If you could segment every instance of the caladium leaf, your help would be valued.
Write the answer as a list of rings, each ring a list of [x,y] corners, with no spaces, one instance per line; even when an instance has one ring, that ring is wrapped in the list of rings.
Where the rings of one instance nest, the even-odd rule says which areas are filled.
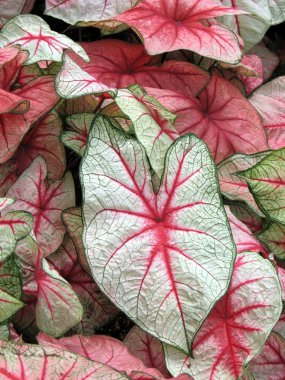
[[[266,343],[261,352],[258,356],[253,359],[249,365],[249,369],[258,380],[284,380],[285,362],[285,339],[280,335],[272,331]]]
[[[67,123],[71,130],[66,130],[62,133],[61,139],[65,145],[69,148],[73,150],[82,157],[85,151],[89,132],[95,116],[97,115],[93,113],[84,113],[82,114],[75,114],[70,116],[66,119],[66,123]]]
[[[161,342],[156,338],[152,336],[138,327],[139,326],[134,326],[129,332],[126,336],[123,342],[127,347],[131,353],[140,359],[147,367],[151,368],[155,368],[159,370],[165,377],[170,377],[165,362],[163,348]]]
[[[268,142],[271,149],[278,149],[285,146],[285,83],[285,76],[281,76],[264,85],[258,89],[250,96],[249,100],[254,107],[255,107],[262,117],[267,136],[268,136]]]
[[[61,132],[61,122],[55,111],[48,114],[35,125],[22,140],[21,144],[13,157],[5,163],[0,166],[0,195],[5,195],[11,186],[36,157],[40,155],[44,158],[47,164],[47,175],[50,180],[59,180],[63,175],[65,168],[65,154],[63,145],[59,139]]]
[[[1,31],[0,36],[4,41],[0,42],[0,46],[3,47],[7,45],[20,45],[23,50],[27,50],[29,52],[29,56],[24,64],[31,64],[43,60],[62,61],[63,51],[67,49],[72,49],[77,54],[87,61],[90,60],[82,47],[64,35],[58,33],[51,30],[48,24],[44,20],[37,16],[33,15],[20,15],[11,20],[6,23]]]
[[[247,226],[235,217],[231,212],[227,205],[225,208],[231,228],[234,240],[237,248],[237,254],[246,251],[251,251],[259,253],[266,251],[260,242],[254,236]]]
[[[84,200],[83,211],[84,226],[83,239],[92,274],[102,289],[110,298],[117,305],[138,324],[163,341],[189,352],[193,338],[215,302],[222,296],[227,288],[235,251],[219,194],[214,165],[205,144],[192,134],[176,140],[167,152],[164,171],[158,196],[153,192],[148,164],[143,147],[136,141],[120,131],[106,126],[91,129],[89,146],[81,167]],[[167,319],[168,329],[162,328]]]
[[[58,272],[70,285],[76,294],[83,308],[83,314],[79,324],[73,327],[72,332],[87,335],[92,335],[101,327],[108,322],[118,314],[118,310],[100,290],[90,275],[84,271],[78,261],[76,250],[74,245],[70,237],[67,234],[60,248],[54,253],[48,257],[48,260]]]
[[[0,163],[3,163],[10,158],[18,147],[25,134],[27,133],[32,123],[36,122],[42,115],[46,113],[55,105],[58,100],[58,96],[56,94],[54,89],[53,78],[50,76],[44,76],[32,81],[24,87],[13,92],[16,95],[29,101],[30,105],[28,112],[21,114],[9,113],[0,115]]]
[[[36,323],[40,330],[52,336],[61,336],[72,327],[79,323],[83,315],[83,308],[77,296],[72,288],[64,278],[60,276],[56,270],[50,268],[46,260],[42,258],[42,263],[37,267],[35,276],[38,288],[37,303],[35,311],[36,315]]]
[[[143,46],[139,44],[133,44],[118,40],[106,39],[104,40],[81,44],[84,49],[90,57],[90,63],[86,64],[82,59],[72,53],[68,55],[85,71],[102,86],[109,88],[124,88],[136,83],[141,86],[160,88],[178,91],[190,95],[196,95],[202,90],[209,80],[209,74],[197,66],[188,62],[174,61],[167,61],[160,65],[153,62],[153,58],[146,53]],[[99,92],[97,89],[92,92]],[[74,76],[73,80],[78,79]],[[85,82],[85,86],[89,83]]]
[[[256,204],[255,200],[250,192],[247,184],[245,180],[239,177],[236,173],[240,171],[245,170],[253,166],[264,158],[270,151],[266,152],[263,152],[252,155],[248,155],[238,154],[231,156],[221,162],[218,166],[218,170],[219,180],[221,191],[226,198],[233,200],[238,200],[243,201],[255,212],[262,217],[264,216]]]
[[[117,380],[127,380],[127,376],[121,374],[109,366],[91,360],[59,348],[51,346],[43,346],[27,344],[20,344],[8,342],[0,340],[0,373],[2,378],[19,380],[24,378],[35,379],[54,379],[63,380],[71,376],[76,379]]]
[[[230,209],[233,214],[252,231],[254,234],[261,231],[263,228],[263,219],[253,212],[252,211],[246,204],[240,203],[235,203],[231,205],[230,204]]]
[[[90,273],[90,270],[85,253],[85,250],[82,239],[83,231],[83,227],[82,212],[81,208],[77,207],[73,207],[66,210],[62,213],[62,219],[71,238],[76,248],[77,255],[80,263],[87,273]]]
[[[0,198],[0,212],[6,207],[11,204],[14,203],[14,200],[10,198],[8,198],[2,197],[4,198]]]
[[[273,331],[279,333],[285,340],[285,314],[282,314],[279,319],[276,325],[274,326]]]
[[[259,115],[247,100],[233,84],[226,80],[214,75],[207,86],[197,98],[164,92],[158,98],[159,92],[155,89],[147,92],[156,97],[163,105],[178,116],[174,126],[181,135],[190,132],[195,134],[206,142],[216,162],[219,162],[235,152],[250,154],[269,149],[268,148],[266,137],[263,125]]]
[[[275,221],[285,224],[285,152],[285,148],[277,150],[267,155],[253,167],[238,173],[240,177],[246,180],[257,204],[264,214]]]
[[[137,0],[129,0],[125,1],[117,0],[107,0],[103,2],[99,0],[85,0],[81,1],[75,0],[46,0],[46,9],[45,14],[54,17],[58,18],[68,23],[73,25],[79,22],[83,23],[91,22],[102,21],[113,17],[131,7],[136,4]],[[93,26],[99,26],[101,23],[97,23]]]
[[[5,208],[5,212],[12,210],[25,210],[31,213],[34,217],[34,233],[39,244],[45,255],[47,255],[55,251],[61,245],[65,232],[65,228],[61,219],[61,214],[64,209],[75,206],[75,202],[74,185],[71,173],[67,173],[63,180],[54,182],[49,184],[47,180],[47,167],[43,157],[38,157],[32,163],[22,174],[10,188],[8,192],[9,197],[15,198],[15,203]]]
[[[20,84],[18,85],[23,86],[27,84],[34,79],[39,77],[45,75],[45,73],[40,67],[38,63],[36,63],[29,65],[25,65],[20,68],[17,79],[17,84]]]
[[[166,52],[182,49],[186,49],[191,50],[201,55],[226,62],[236,63],[240,61],[242,57],[238,39],[234,33],[218,23],[206,23],[206,20],[216,17],[228,14],[238,14],[241,12],[230,7],[225,7],[213,0],[190,0],[186,1],[172,0],[165,1],[153,0],[143,0],[136,6],[117,16],[115,19],[124,22],[132,27],[136,31],[143,42],[148,53],[154,55]]]
[[[19,47],[11,46],[5,47],[0,49],[0,88],[5,89],[3,90],[9,91],[16,79],[18,74],[19,69],[26,60],[28,56],[27,52],[20,51]]]
[[[256,55],[260,57],[262,61],[263,71],[263,77],[265,82],[268,81],[278,65],[279,61],[279,59],[277,55],[270,50],[261,42],[253,47],[250,51],[249,53],[252,54]]]
[[[58,108],[57,106],[57,111],[60,115],[67,116],[80,113],[93,113],[96,109],[99,104],[99,99],[93,95],[91,94],[89,95],[83,96],[79,98],[71,99],[65,99],[63,103],[61,103]]]
[[[18,240],[23,238],[29,234],[33,227],[33,219],[32,215],[27,212],[23,211],[17,211],[7,212],[8,208],[13,207],[14,203],[8,205],[2,210],[2,214],[0,217],[0,263],[13,253],[15,252],[16,244]]]
[[[37,337],[38,342],[42,345],[46,345],[52,344],[74,353],[78,354],[92,360],[106,364],[117,370],[127,374],[128,376],[133,371],[143,371],[147,368],[140,359],[131,354],[123,343],[112,337],[101,335],[96,335],[88,337],[80,335],[75,335],[57,340],[40,333]],[[153,368],[152,374],[161,377],[160,373]]]
[[[221,0],[221,3],[226,6],[230,6],[237,10],[245,11],[249,14],[224,15],[220,21],[235,33],[243,39],[245,51],[247,51],[255,45],[261,41],[264,35],[271,24],[271,14],[267,0],[238,0],[234,1],[228,0]]]
[[[280,259],[285,259],[285,226],[279,223],[271,223],[267,229],[258,235],[258,237],[270,250],[272,252]]]
[[[19,270],[17,266],[13,257],[11,257],[6,260],[0,263],[0,322],[4,321],[10,317],[25,305],[20,301],[22,291]]]
[[[284,21],[285,21],[285,4],[283,0],[269,0],[269,6],[272,18],[271,24],[274,25],[281,23]]]
[[[179,136],[177,132],[170,121],[164,118],[162,113],[153,107],[152,104],[144,100],[143,94],[139,97],[128,90],[118,90],[116,94],[115,101],[120,108],[130,119],[133,125],[134,131],[138,140],[144,147],[153,169],[160,179],[164,166],[164,161],[166,152],[174,140]],[[100,122],[100,118],[97,118],[96,123]]]
[[[181,373],[189,373],[197,380],[207,379],[212,380],[219,379],[235,380],[242,374],[243,368],[261,349],[274,325],[279,318],[282,307],[279,282],[274,268],[269,261],[265,260],[254,252],[245,252],[237,255],[230,286],[226,294],[216,305],[195,337],[193,348],[194,359],[187,357],[180,351],[170,346],[165,345],[166,361],[168,368],[173,375]]]
[[[285,269],[279,266],[277,266],[276,269],[280,283],[281,287],[282,297],[283,303],[285,300]]]
[[[4,0],[6,1],[1,1],[0,18],[0,27],[1,27],[10,19],[20,14],[25,13],[29,13],[32,9],[35,2],[35,0]]]

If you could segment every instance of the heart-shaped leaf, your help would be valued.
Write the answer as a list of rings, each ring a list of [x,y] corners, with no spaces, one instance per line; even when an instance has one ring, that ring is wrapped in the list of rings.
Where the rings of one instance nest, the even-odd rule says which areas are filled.
[[[20,45],[23,50],[27,50],[29,52],[29,56],[25,63],[26,64],[30,64],[43,60],[62,61],[63,51],[70,48],[77,54],[87,61],[90,60],[82,47],[64,35],[52,31],[47,23],[39,17],[34,15],[20,15],[9,21],[5,24],[1,31],[1,39],[0,46],[3,47],[7,45]]]
[[[201,55],[226,62],[236,63],[241,60],[242,55],[237,37],[229,30],[217,22],[208,23],[205,21],[216,17],[228,14],[239,14],[239,11],[229,7],[225,7],[213,0],[189,0],[185,1],[173,0],[143,0],[136,6],[114,18],[129,25],[138,33],[144,44],[148,53],[154,55],[166,52],[182,49],[186,49],[191,50]]]
[[[176,140],[167,152],[164,171],[158,196],[153,192],[148,164],[144,150],[140,144],[120,131],[106,126],[91,129],[89,146],[81,167],[84,201],[83,211],[84,227],[83,239],[92,274],[103,291],[129,316],[137,323],[152,334],[186,352],[190,352],[192,339],[216,301],[225,293],[231,272],[235,250],[218,190],[215,167],[205,144],[192,134]],[[168,329],[163,328],[167,319]]]
[[[34,233],[39,244],[45,255],[47,255],[55,251],[61,245],[65,232],[65,228],[61,219],[61,214],[64,209],[71,207],[75,205],[75,200],[74,185],[71,173],[67,173],[63,180],[50,183],[46,180],[47,174],[47,167],[43,157],[38,157],[32,163],[9,189],[8,196],[15,199],[16,202],[4,209],[5,213],[11,210],[25,210],[31,213],[34,217]]]
[[[235,380],[241,375],[243,368],[261,349],[274,325],[279,318],[282,307],[279,282],[274,268],[269,261],[265,260],[256,253],[252,252],[244,252],[237,256],[229,289],[225,296],[217,303],[196,336],[193,346],[193,358],[187,357],[180,351],[170,346],[165,346],[166,360],[168,368],[173,375],[181,373],[189,373],[197,380],[207,379],[212,380],[218,380],[222,379]]]

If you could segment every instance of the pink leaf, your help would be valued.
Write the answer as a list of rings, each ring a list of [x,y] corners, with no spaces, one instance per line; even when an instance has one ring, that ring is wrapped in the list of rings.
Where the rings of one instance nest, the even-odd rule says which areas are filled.
[[[240,61],[242,57],[238,39],[235,34],[217,22],[213,23],[206,23],[206,20],[216,17],[228,14],[239,14],[241,12],[232,8],[223,6],[212,0],[170,0],[166,1],[152,0],[142,0],[138,5],[118,16],[114,19],[124,22],[132,27],[139,35],[142,38],[148,53],[154,55],[166,52],[182,49],[187,49],[208,57],[226,62],[236,63]]]
[[[46,113],[55,105],[58,100],[58,97],[55,92],[53,82],[53,78],[50,76],[44,76],[32,81],[24,87],[13,92],[16,95],[29,101],[30,107],[28,111],[22,115],[20,114],[9,113],[0,115],[0,164],[8,160],[13,154],[19,145],[24,136],[30,128],[31,124],[38,120],[39,117]]]
[[[160,65],[152,64],[151,57],[145,51],[143,46],[139,44],[131,44],[123,41],[110,39],[87,43],[82,43],[82,46],[90,58],[90,62],[88,64],[71,52],[70,57],[85,71],[99,82],[110,88],[124,88],[136,83],[138,85],[151,87],[168,89],[178,91],[190,95],[199,93],[207,83],[209,79],[208,73],[196,66],[188,62],[172,61],[167,61]]]
[[[248,53],[256,55],[260,57],[262,61],[264,82],[267,82],[270,78],[278,65],[279,61],[279,57],[266,47],[263,43],[256,44]]]
[[[22,13],[29,13],[32,9],[35,2],[35,0],[5,0],[0,2],[1,9],[0,12],[0,27],[1,27],[10,19]]]
[[[98,361],[104,364],[107,364],[117,370],[130,375],[132,371],[145,371],[147,369],[141,360],[131,354],[123,343],[116,339],[108,336],[98,335],[87,337],[80,335],[73,335],[72,337],[62,338],[57,340],[41,333],[37,337],[38,341],[41,345],[52,344],[56,347],[61,348],[80,355],[92,360]],[[154,369],[148,372],[155,376],[162,376],[159,372]]]
[[[90,130],[89,146],[81,167],[85,202],[83,208],[84,230],[83,239],[92,274],[104,292],[137,323],[147,331],[164,341],[189,352],[192,339],[216,301],[223,295],[227,288],[235,251],[218,190],[214,164],[205,144],[193,135],[184,136],[176,140],[168,150],[165,161],[165,167],[158,196],[153,190],[148,164],[143,147],[136,141],[117,129],[104,125]],[[166,320],[171,328],[163,328]]]
[[[20,344],[8,342],[0,340],[0,376],[4,379],[16,380],[31,379],[52,379],[63,380],[69,378],[90,380],[94,379],[99,380],[127,380],[127,377],[108,366],[88,359],[58,348],[51,346],[42,346],[26,344]]]
[[[180,351],[169,346],[165,346],[167,365],[172,374],[177,375],[184,372],[190,374],[197,380],[219,380],[224,378],[228,380],[235,380],[241,375],[243,368],[260,350],[278,319],[282,308],[279,285],[275,270],[269,261],[265,260],[256,253],[252,252],[244,252],[237,256],[230,285],[227,293],[216,305],[195,337],[193,348],[193,358],[187,357]]]
[[[213,76],[210,82],[197,99],[193,97],[170,93],[160,93],[156,90],[147,90],[151,95],[156,97],[161,103],[171,111],[178,114],[177,120],[174,125],[176,129],[180,134],[193,133],[206,142],[217,163],[236,152],[241,153],[249,154],[269,149],[268,148],[266,137],[262,122],[259,115],[247,100],[233,84],[217,76]]]
[[[64,209],[74,206],[75,202],[74,186],[71,173],[67,173],[63,180],[48,184],[46,177],[47,175],[47,167],[43,157],[38,157],[32,163],[23,173],[8,191],[9,197],[15,198],[16,202],[4,210],[25,210],[31,213],[34,217],[34,232],[38,242],[45,255],[52,253],[59,247],[62,242],[65,231],[65,228],[61,219],[61,214]]]
[[[11,186],[16,180],[38,155],[40,155],[46,160],[48,173],[47,174],[48,178],[52,180],[59,180],[63,175],[65,168],[65,154],[63,146],[59,139],[61,132],[61,125],[60,120],[55,112],[53,112],[48,114],[36,124],[24,138],[14,156],[4,164],[0,165],[0,196],[5,195]]]
[[[253,359],[249,365],[249,369],[258,380],[284,380],[285,366],[285,339],[277,333],[272,332],[269,337],[263,349],[259,355]]]
[[[268,142],[271,149],[278,149],[285,146],[285,80],[285,76],[281,76],[262,86],[253,93],[249,99],[251,103],[261,115],[268,138]]]
[[[79,324],[73,328],[72,332],[80,333],[86,335],[91,335],[95,333],[97,329],[101,327],[117,315],[119,311],[99,289],[98,285],[94,281],[90,275],[84,271],[78,261],[75,247],[70,237],[67,234],[60,248],[54,253],[48,257],[48,260],[58,272],[70,285],[76,294],[83,307],[83,315]]]
[[[139,326],[134,326],[127,335],[124,340],[124,343],[132,354],[139,358],[147,367],[151,368],[155,368],[161,372],[166,378],[170,377],[169,373],[166,367],[164,356],[163,348],[161,342],[156,338],[152,336],[138,327]]]

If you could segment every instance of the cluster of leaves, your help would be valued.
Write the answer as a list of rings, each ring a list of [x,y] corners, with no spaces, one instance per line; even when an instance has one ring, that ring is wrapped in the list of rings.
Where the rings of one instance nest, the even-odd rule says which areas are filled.
[[[52,31],[44,19],[31,14],[12,16],[29,10],[34,1],[8,1],[0,13],[2,28],[0,32],[0,354],[0,377],[4,379],[109,379],[160,380],[168,378],[203,380],[283,380],[285,368],[285,317],[282,313],[285,289],[285,76],[272,77],[280,59],[262,40],[269,27],[285,21],[285,0],[220,1],[216,0],[104,0],[46,0],[46,13],[78,27],[91,26],[101,29],[102,39],[77,43],[65,35]],[[118,316],[121,310],[134,324],[122,341],[97,332]]]

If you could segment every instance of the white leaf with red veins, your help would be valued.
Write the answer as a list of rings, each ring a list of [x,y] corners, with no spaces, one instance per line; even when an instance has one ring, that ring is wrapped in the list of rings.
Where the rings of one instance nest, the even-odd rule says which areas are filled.
[[[87,61],[89,60],[88,56],[80,45],[76,43],[69,38],[62,34],[52,31],[47,23],[39,17],[34,15],[20,15],[7,22],[2,29],[0,35],[2,42],[0,42],[0,46],[3,47],[7,45],[20,45],[21,49],[29,51],[29,55],[25,64],[30,64],[43,60],[62,61],[63,52],[67,49],[72,49],[77,54]]]
[[[261,232],[258,236],[259,240],[265,244],[274,255],[276,255],[278,259],[284,260],[285,258],[285,226],[279,223],[270,223],[265,230]]]
[[[0,212],[7,206],[12,204],[13,202],[14,204],[14,200],[10,198],[8,198],[2,197],[4,198],[0,198]]]
[[[45,14],[62,20],[68,23],[73,25],[79,22],[83,22],[100,21],[114,17],[118,14],[123,12],[127,9],[131,8],[138,0],[104,0],[106,1],[97,0],[46,0],[46,9]]]
[[[56,84],[57,92],[61,97],[66,98],[71,98],[80,97],[84,95],[95,93],[99,93],[103,92],[114,91],[114,89],[107,86],[100,82],[95,78],[90,75],[85,71],[80,68],[69,56],[65,55],[63,60],[63,64],[56,78]]]
[[[23,139],[18,149],[12,158],[0,166],[0,196],[5,195],[11,186],[36,157],[40,155],[44,158],[47,164],[48,174],[48,178],[52,180],[60,180],[65,170],[65,153],[63,145],[59,139],[62,130],[60,120],[55,112],[51,112],[38,122],[28,133]]]
[[[139,44],[128,43],[123,41],[110,39],[106,39],[94,42],[85,42],[81,44],[86,51],[90,58],[90,62],[86,63],[82,59],[72,52],[69,55],[72,59],[81,69],[85,71],[99,83],[103,84],[108,88],[125,88],[135,83],[141,86],[173,90],[184,93],[188,95],[197,95],[205,86],[209,80],[209,75],[206,71],[191,63],[174,60],[167,61],[160,65],[157,65],[157,59],[153,61],[153,57],[149,56],[146,52],[143,45]],[[73,81],[77,77],[73,75]]]
[[[235,380],[242,374],[243,368],[261,349],[274,325],[278,321],[282,308],[279,282],[274,268],[269,261],[265,260],[256,253],[252,252],[245,252],[237,255],[237,256],[229,289],[225,296],[219,300],[195,337],[193,348],[193,359],[173,347],[165,345],[166,363],[173,376],[182,373],[189,373],[197,380]]]
[[[284,380],[285,366],[285,339],[280,335],[272,331],[267,341],[260,354],[253,359],[249,365],[249,369],[253,374],[257,380]]]
[[[148,53],[152,55],[183,49],[191,50],[201,55],[226,62],[235,63],[239,62],[242,58],[242,54],[237,36],[224,26],[217,22],[213,22],[213,18],[228,14],[230,15],[242,13],[230,7],[225,7],[213,0],[143,0],[136,6],[117,16],[115,19],[123,22],[132,27],[142,40]]]
[[[164,118],[162,113],[159,109],[155,109],[143,96],[139,97],[128,90],[118,90],[116,94],[115,101],[123,113],[127,115],[133,124],[134,131],[138,140],[143,146],[150,161],[151,166],[159,178],[161,177],[164,166],[165,155],[172,142],[179,136],[177,132],[170,121]],[[98,116],[96,119],[96,124],[101,122]]]
[[[232,156],[222,161],[218,166],[218,170],[219,180],[221,191],[226,198],[233,200],[238,200],[243,201],[255,212],[262,217],[264,217],[263,213],[259,209],[252,195],[249,190],[248,186],[245,180],[236,175],[237,171],[245,170],[263,159],[270,151],[266,152],[263,152],[252,155],[248,155],[238,154]]]
[[[261,42],[253,47],[248,53],[256,55],[260,57],[262,61],[264,82],[266,82],[270,79],[272,75],[279,63],[279,59],[277,55],[270,50]]]
[[[230,209],[227,205],[225,208],[231,228],[233,236],[234,241],[237,249],[237,254],[246,251],[253,251],[258,253],[261,252],[267,252],[260,242],[254,236],[247,226],[235,217],[230,210]]]
[[[277,266],[276,269],[280,283],[281,287],[282,297],[283,301],[285,301],[285,269],[279,266]]]
[[[268,142],[271,149],[278,149],[285,146],[285,76],[281,76],[277,78],[257,89],[248,99],[260,114],[263,120],[266,133],[268,137]]]
[[[188,135],[176,140],[168,150],[165,161],[165,167],[158,196],[153,192],[148,162],[143,148],[137,141],[118,130],[104,126],[91,129],[88,149],[82,163],[81,174],[84,196],[83,214],[84,226],[83,239],[92,274],[101,288],[116,305],[138,324],[153,335],[187,352],[191,350],[191,344],[195,334],[217,300],[225,293],[231,273],[235,251],[224,209],[221,203],[216,176],[215,166],[207,148],[203,142],[193,135]]]
[[[264,219],[258,216],[258,215],[251,211],[251,209],[246,205],[242,203],[236,203],[232,205],[230,205],[230,209],[233,214],[253,232],[254,234],[262,231],[263,229],[263,223]]]
[[[74,185],[71,173],[67,173],[63,179],[49,184],[47,180],[47,167],[43,157],[38,157],[32,163],[21,175],[8,191],[7,196],[15,199],[15,203],[5,208],[5,212],[12,210],[24,210],[30,212],[34,218],[34,232],[37,239],[38,243],[46,256],[53,252],[59,247],[63,240],[65,228],[61,218],[62,211],[67,208],[75,206],[75,194]]]
[[[83,308],[76,294],[68,282],[55,270],[50,268],[48,262],[43,258],[40,264],[38,261],[35,274],[35,278],[38,288],[36,309],[35,312],[37,325],[41,331],[53,336],[61,336],[71,328],[79,323],[83,315]]]
[[[211,80],[204,90],[200,94],[198,99],[176,93],[165,92],[147,89],[149,94],[156,97],[163,105],[178,116],[174,126],[177,131],[181,134],[190,133],[194,133],[206,143],[217,163],[235,153],[241,153],[250,154],[266,150],[268,149],[267,141],[263,125],[260,117],[257,111],[241,93],[237,87],[221,77],[213,76]]]
[[[75,247],[70,237],[66,235],[62,244],[58,250],[47,258],[48,260],[58,272],[70,285],[76,294],[83,308],[83,315],[79,323],[73,327],[72,332],[85,335],[92,335],[102,326],[107,323],[120,312],[101,291],[90,275],[84,271],[80,264],[79,264]]]
[[[243,40],[244,44],[245,51],[247,51],[261,41],[264,35],[271,24],[271,14],[268,3],[268,0],[221,0],[221,3],[225,6],[230,6],[237,10],[244,11],[248,12],[248,14],[227,15],[221,18],[222,23],[232,30],[235,34],[240,35]]]
[[[19,380],[28,379],[39,380],[44,378],[49,379],[63,380],[69,378],[76,380],[126,380],[129,378],[108,366],[61,349],[51,346],[43,346],[28,344],[20,344],[8,342],[0,340],[0,374],[3,379],[10,379]]]
[[[166,367],[164,356],[163,348],[161,342],[156,338],[151,335],[138,327],[139,326],[134,326],[129,332],[124,339],[124,343],[132,354],[139,358],[147,367],[151,368],[155,368],[159,370],[164,376],[169,377],[169,373]]]

